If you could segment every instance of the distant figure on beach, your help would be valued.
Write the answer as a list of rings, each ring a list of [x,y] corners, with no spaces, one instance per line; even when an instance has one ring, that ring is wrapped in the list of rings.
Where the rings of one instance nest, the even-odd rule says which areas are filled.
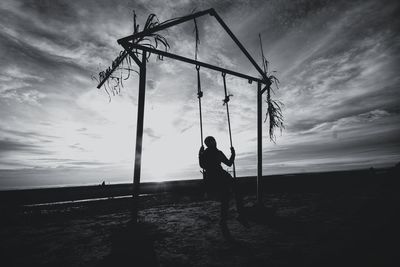
[[[207,136],[204,141],[207,147],[205,150],[202,145],[199,152],[199,161],[200,167],[204,169],[206,173],[206,177],[205,181],[207,190],[215,192],[218,194],[221,202],[221,219],[220,223],[221,227],[226,227],[229,207],[230,190],[233,189],[235,197],[237,211],[239,215],[237,219],[241,223],[248,228],[248,223],[243,213],[243,201],[236,181],[231,175],[222,168],[221,163],[225,164],[228,166],[232,166],[235,158],[235,151],[233,147],[231,147],[231,156],[229,161],[223,152],[217,149],[217,144],[215,138],[211,136]]]

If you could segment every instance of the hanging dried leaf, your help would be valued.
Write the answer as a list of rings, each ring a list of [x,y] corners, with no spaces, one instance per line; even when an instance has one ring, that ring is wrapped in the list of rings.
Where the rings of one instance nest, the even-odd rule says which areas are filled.
[[[109,97],[110,102],[112,93],[113,97],[121,92],[121,86],[123,89],[123,80],[127,80],[130,76],[131,72],[139,73],[138,70],[134,69],[131,58],[126,50],[122,50],[119,54],[112,62],[110,67],[109,67],[104,71],[100,71],[96,77],[92,76],[92,79],[96,80],[99,83],[103,82],[103,88]],[[163,47],[165,51],[169,50],[170,46],[166,38],[162,35],[158,33],[151,33],[149,34],[134,40],[134,44],[139,44],[153,48]],[[147,19],[141,32],[145,32],[153,28],[180,18],[171,19],[161,23],[155,14],[150,14]],[[139,33],[140,27],[136,20],[137,18],[135,11],[133,11],[133,34]],[[135,48],[132,52],[138,57],[143,53]],[[147,53],[147,61],[152,53]],[[164,59],[160,56],[157,57],[161,60]],[[115,73],[119,73],[118,77]]]
[[[277,89],[279,89],[279,80],[276,76],[271,74],[268,69],[270,63],[266,59],[264,55],[262,43],[261,39],[261,35],[259,35],[260,41],[261,53],[262,59],[262,63],[264,75],[264,79],[268,79],[268,83],[265,88],[267,95],[266,101],[267,105],[267,110],[266,117],[264,121],[265,123],[269,118],[269,136],[271,141],[275,143],[276,141],[275,130],[278,129],[282,132],[285,127],[283,121],[284,123],[284,116],[283,118],[282,108],[284,105],[281,101],[273,100],[271,96],[274,92],[273,85]],[[274,73],[277,71],[271,71]]]

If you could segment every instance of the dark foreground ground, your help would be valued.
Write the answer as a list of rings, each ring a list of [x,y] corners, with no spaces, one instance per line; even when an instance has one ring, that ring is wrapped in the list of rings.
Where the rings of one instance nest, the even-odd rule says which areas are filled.
[[[130,211],[131,199],[113,199],[91,202],[27,207],[2,204],[0,239],[1,266],[169,266],[332,266],[398,266],[399,248],[399,190],[397,177],[392,170],[378,174],[367,173],[363,183],[346,188],[346,183],[331,190],[325,187],[319,189],[310,185],[311,190],[304,184],[301,190],[288,186],[275,191],[265,190],[263,201],[267,209],[257,210],[250,207],[256,202],[253,194],[245,197],[251,227],[247,229],[235,220],[236,214],[232,200],[229,227],[232,238],[223,235],[219,227],[219,204],[216,200],[205,198],[200,194],[166,193],[141,197],[140,224],[132,224]]]

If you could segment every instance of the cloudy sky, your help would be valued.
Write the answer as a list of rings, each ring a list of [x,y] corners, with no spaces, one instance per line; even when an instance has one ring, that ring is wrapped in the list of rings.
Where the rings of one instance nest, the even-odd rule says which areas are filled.
[[[132,10],[137,11],[139,24],[143,25],[148,14],[156,13],[161,21],[213,7],[225,21],[256,60],[260,62],[259,32],[261,33],[265,53],[282,84],[274,97],[284,103],[285,129],[273,145],[266,136],[268,125],[264,124],[263,173],[268,174],[307,172],[391,166],[400,161],[399,50],[400,4],[396,1],[297,1],[287,0],[255,1],[165,1],[65,1],[43,0],[29,1],[1,0],[0,8],[0,189],[79,184],[97,184],[104,180],[111,183],[132,181],[137,109],[138,77],[134,74],[125,82],[121,94],[109,100],[105,91],[97,89],[91,76],[108,66],[121,49],[116,40],[132,33]],[[197,161],[197,153],[200,145],[196,91],[196,73],[193,66],[167,59],[160,61],[153,56],[148,63],[142,181],[152,181],[201,178]],[[237,175],[256,175],[256,85],[227,75],[228,90],[233,94],[230,104],[234,146],[237,152]],[[200,36],[199,60],[256,76],[255,70],[212,17],[207,16],[198,20]],[[221,150],[229,152],[229,144],[225,108],[222,104],[223,92],[221,73],[202,69],[204,123],[205,135],[214,135]],[[163,32],[171,46],[171,52],[194,58],[193,21]]]

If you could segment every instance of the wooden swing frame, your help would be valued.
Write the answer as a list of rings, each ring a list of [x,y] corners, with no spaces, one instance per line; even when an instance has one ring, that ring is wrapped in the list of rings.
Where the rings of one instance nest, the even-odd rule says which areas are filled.
[[[271,82],[261,68],[255,61],[246,49],[232,32],[215,10],[213,8],[191,14],[161,25],[157,26],[151,28],[123,38],[119,39],[118,42],[139,67],[139,90],[137,119],[136,140],[133,181],[133,211],[134,221],[138,220],[138,210],[137,199],[140,192],[141,163],[143,132],[145,99],[146,79],[146,71],[147,53],[152,53],[164,57],[170,58],[197,66],[210,69],[241,78],[246,79],[251,83],[256,81],[257,85],[257,203],[262,205],[262,193],[261,189],[262,169],[262,95],[271,84]],[[206,15],[209,15],[214,17],[256,69],[261,76],[262,79],[203,62],[195,60],[171,53],[135,43],[136,39],[148,36],[151,34],[171,27]],[[112,68],[99,83],[97,88],[101,88],[106,81],[123,60],[123,58],[113,65]],[[132,50],[138,50],[142,51],[140,60]]]

